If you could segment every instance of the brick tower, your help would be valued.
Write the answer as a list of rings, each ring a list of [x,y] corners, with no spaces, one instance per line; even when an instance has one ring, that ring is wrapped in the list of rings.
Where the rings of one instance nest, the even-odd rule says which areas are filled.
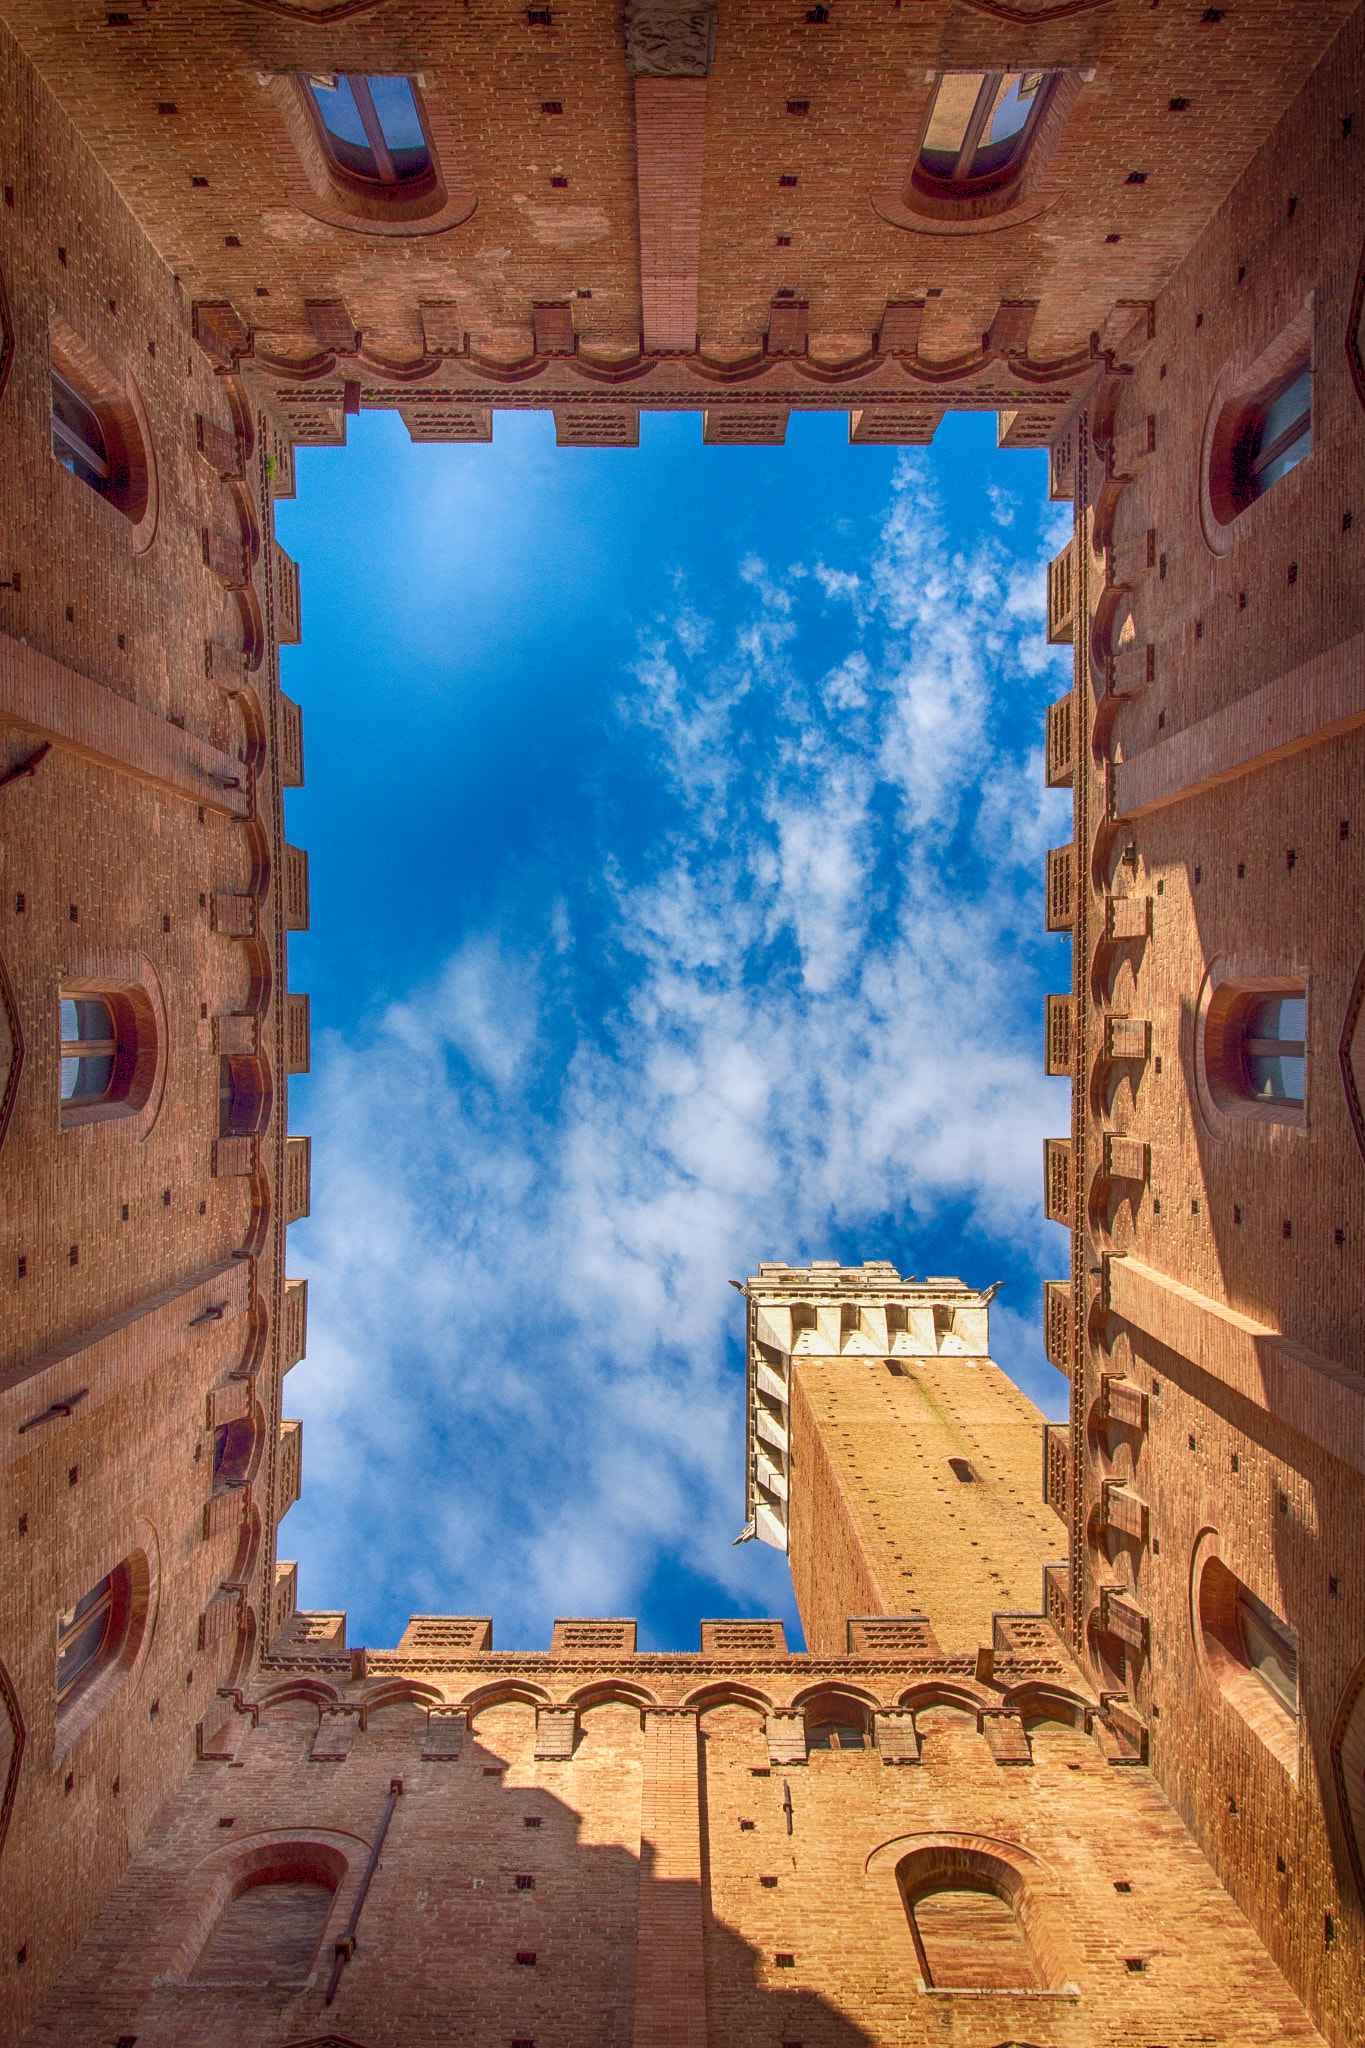
[[[924,1613],[943,1649],[960,1654],[990,1643],[995,1612],[1037,1607],[1044,1568],[1065,1566],[1066,1536],[1039,1500],[1040,1413],[989,1357],[989,1290],[982,1293],[953,1278],[904,1279],[889,1263],[842,1269],[836,1262],[815,1262],[806,1270],[765,1263],[748,1283],[748,1506],[755,1536],[787,1552],[809,1647],[817,1655],[844,1654],[852,1618]]]

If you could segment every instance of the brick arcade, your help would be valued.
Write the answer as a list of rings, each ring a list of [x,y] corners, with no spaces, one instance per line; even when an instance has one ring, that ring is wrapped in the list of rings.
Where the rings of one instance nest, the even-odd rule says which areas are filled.
[[[830,0],[828,5],[478,0],[135,0],[8,0],[0,33],[0,1303],[0,1987],[6,2043],[658,2048],[1365,2041],[1365,1361],[1365,921],[1361,920],[1365,707],[1365,14],[1346,1]],[[1073,687],[1047,715],[1046,778],[1073,793],[1074,836],[1047,858],[1047,924],[1072,936],[1073,984],[1047,1001],[1046,1067],[1072,1079],[1072,1127],[1045,1147],[1046,1213],[1070,1230],[1071,1270],[1047,1288],[1044,1344],[1071,1387],[1070,1423],[1048,1426],[989,1359],[990,1292],[885,1266],[763,1265],[745,1282],[748,1528],[788,1554],[809,1649],[789,1653],[780,1623],[700,1620],[698,1653],[640,1653],[629,1619],[561,1619],[545,1651],[501,1652],[488,1618],[417,1616],[394,1649],[347,1646],[344,1616],[304,1610],[278,1532],[302,1480],[284,1378],[307,1348],[307,1282],[284,1280],[285,1230],[309,1211],[309,1140],[288,1134],[288,1077],[309,1067],[309,999],[288,987],[288,933],[308,926],[308,856],[286,839],[286,792],[303,781],[302,717],[279,687],[278,649],[301,636],[299,576],[273,535],[297,446],[343,443],[349,417],[394,407],[416,441],[487,440],[499,409],[550,409],[560,445],[634,445],[642,408],[699,411],[706,443],[781,441],[792,409],[845,409],[851,442],[927,443],[947,407],[994,410],[1002,446],[1043,448],[1074,535],[1049,572],[1049,637],[1074,649]]]

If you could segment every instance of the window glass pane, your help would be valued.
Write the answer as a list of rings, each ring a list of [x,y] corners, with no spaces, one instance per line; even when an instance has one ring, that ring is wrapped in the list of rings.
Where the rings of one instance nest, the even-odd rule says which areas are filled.
[[[849,1750],[862,1750],[865,1746],[865,1735],[860,1727],[839,1724],[837,1731],[841,1749]]]
[[[77,1062],[78,1072],[75,1084],[67,1100],[86,1100],[97,1099],[106,1094],[112,1082],[115,1062],[110,1055],[84,1056]],[[64,1069],[70,1063],[63,1061]]]
[[[1257,1099],[1280,1100],[1295,1104],[1302,1104],[1304,1097],[1305,1063],[1302,1058],[1272,1056],[1253,1054],[1248,1057],[1247,1064],[1251,1092]]]
[[[78,999],[63,999],[61,1005],[61,1032],[64,1043],[80,1041],[103,1041],[112,1039],[116,1036],[108,1006],[99,997]]]
[[[58,1697],[62,1695],[98,1657],[104,1644],[110,1617],[113,1586],[112,1577],[106,1577],[72,1609],[59,1616],[56,1667]]]
[[[1270,996],[1258,1000],[1251,1009],[1245,1036],[1254,1038],[1275,1039],[1302,1042],[1305,1032],[1306,1001],[1303,997]]]
[[[1297,1653],[1291,1638],[1275,1616],[1250,1594],[1243,1592],[1238,1597],[1238,1616],[1248,1663],[1278,1700],[1293,1714],[1298,1710]]]
[[[1307,420],[1311,409],[1311,373],[1306,367],[1296,379],[1268,408],[1261,427],[1260,443],[1266,447],[1297,422]]]
[[[110,481],[110,469],[104,436],[96,413],[54,369],[50,374],[52,405],[52,443],[55,460],[93,488],[104,491]]]
[[[64,438],[72,437],[102,463],[106,454],[103,434],[95,412],[55,370],[51,372],[52,405],[54,420],[67,431]]]
[[[1041,79],[1041,73],[1007,74],[998,89],[991,113],[983,129],[982,144],[997,144],[1011,139],[1022,130],[1026,122]]]
[[[69,1058],[61,1061],[61,1100],[69,1100],[73,1098],[78,1084],[81,1063],[79,1059]]]
[[[808,1750],[830,1750],[832,1746],[832,1731],[829,1725],[820,1725],[809,1731],[807,1744]]]
[[[312,76],[308,82],[325,127],[330,135],[341,141],[369,152],[368,140],[354,97],[349,79],[342,74],[333,79]]]
[[[112,1592],[112,1575],[102,1580],[70,1610],[59,1618],[59,1629],[63,1632],[83,1621],[95,1608],[107,1602]]]
[[[420,151],[425,155],[426,142],[410,82],[405,76],[368,76],[367,81],[384,138],[391,152]]]
[[[1047,74],[1034,72],[1023,74],[1006,74],[1001,82],[972,160],[971,176],[978,177],[1002,172],[1014,161],[1022,147],[1024,132]]]
[[[103,1644],[108,1616],[103,1612],[89,1620],[87,1624],[60,1643],[57,1655],[57,1689],[59,1698],[98,1657]]]
[[[1311,432],[1306,428],[1302,435],[1286,449],[1258,470],[1257,475],[1260,489],[1264,490],[1280,479],[1311,453]]]
[[[950,175],[955,168],[978,97],[985,82],[985,73],[948,73],[940,80],[923,145],[922,158],[928,168],[942,175]]]

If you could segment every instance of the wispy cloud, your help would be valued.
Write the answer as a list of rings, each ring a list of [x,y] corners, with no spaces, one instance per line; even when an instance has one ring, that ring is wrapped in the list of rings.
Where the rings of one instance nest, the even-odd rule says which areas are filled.
[[[658,795],[660,830],[642,853],[606,849],[593,873],[560,874],[532,943],[491,921],[361,1038],[320,1037],[314,1055],[312,1220],[297,1232],[297,1266],[311,1275],[310,1351],[285,1393],[306,1418],[306,1493],[282,1535],[300,1554],[304,1605],[350,1602],[364,1616],[493,1611],[503,1643],[544,1643],[553,1613],[632,1612],[660,1569],[693,1575],[728,1600],[780,1613],[792,1605],[781,1560],[730,1546],[742,1503],[741,1308],[725,1283],[762,1256],[799,1261],[868,1232],[871,1257],[954,1214],[1026,1275],[1053,1269],[1040,1207],[1040,1146],[1057,1113],[1040,1071],[1041,850],[1066,829],[1041,787],[1037,714],[1055,687],[1041,643],[1041,567],[991,537],[966,554],[948,547],[920,459],[902,463],[875,548],[863,559],[782,573],[747,555],[722,606],[706,606],[681,580],[622,684],[615,741]],[[1038,1337],[1017,1311],[996,1307],[996,1355],[1017,1371]],[[613,975],[594,980],[587,955],[609,956]]]

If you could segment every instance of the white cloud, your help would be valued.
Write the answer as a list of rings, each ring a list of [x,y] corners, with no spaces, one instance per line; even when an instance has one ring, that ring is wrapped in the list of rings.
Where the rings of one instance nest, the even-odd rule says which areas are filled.
[[[1015,519],[1018,501],[1012,493],[1006,491],[992,481],[986,484],[986,493],[991,506],[991,518],[994,524],[1002,528],[1007,528],[1013,525]]]
[[[987,541],[969,555],[949,553],[918,458],[902,460],[877,547],[852,569],[816,569],[824,595],[848,598],[842,653],[807,657],[802,633],[823,602],[804,577],[740,562],[742,617],[724,631],[678,595],[677,617],[656,622],[618,707],[626,729],[648,740],[653,781],[672,798],[669,827],[632,870],[608,854],[596,876],[559,876],[539,947],[514,951],[494,927],[471,935],[430,985],[393,1004],[363,1041],[324,1036],[315,1047],[313,1218],[292,1235],[310,1281],[310,1357],[291,1375],[285,1404],[306,1418],[306,1494],[282,1534],[299,1540],[303,1604],[494,1613],[500,1642],[545,1643],[554,1613],[631,1612],[663,1557],[775,1612],[791,1606],[781,1560],[728,1543],[741,1518],[743,1417],[733,1349],[741,1312],[726,1283],[762,1258],[822,1256],[837,1236],[929,1225],[952,1204],[1026,1273],[1056,1268],[1040,1207],[1041,1143],[1059,1114],[1040,1068],[1041,853],[1052,827],[1034,734],[1018,739],[1020,708],[1057,692],[1037,654],[1039,568]],[[581,953],[575,895],[606,884],[612,955],[627,963],[608,1014],[589,1016],[564,992]],[[1002,1360],[1018,1370],[1037,1334],[1008,1307],[996,1310]]]

